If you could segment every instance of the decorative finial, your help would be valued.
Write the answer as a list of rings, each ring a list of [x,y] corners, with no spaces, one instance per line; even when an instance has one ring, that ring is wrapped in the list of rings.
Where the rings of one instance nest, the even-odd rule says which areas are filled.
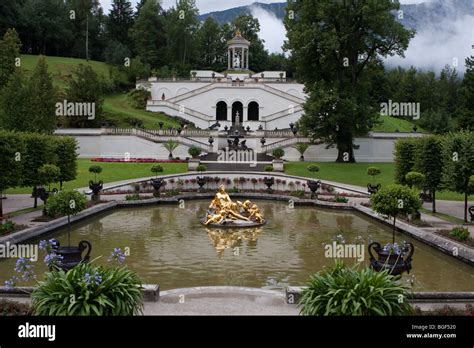
[[[241,31],[238,29],[237,28],[236,35],[237,36],[241,36]]]

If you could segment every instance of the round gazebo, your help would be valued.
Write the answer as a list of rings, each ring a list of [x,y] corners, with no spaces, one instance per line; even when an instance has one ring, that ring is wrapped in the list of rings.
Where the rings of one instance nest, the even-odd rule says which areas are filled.
[[[228,69],[233,69],[240,70],[249,69],[249,50],[250,42],[241,36],[240,31],[237,31],[235,37],[228,41]]]

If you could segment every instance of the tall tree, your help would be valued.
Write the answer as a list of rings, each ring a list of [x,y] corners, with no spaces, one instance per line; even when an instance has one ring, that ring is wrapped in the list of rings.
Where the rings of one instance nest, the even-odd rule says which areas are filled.
[[[103,98],[103,84],[94,70],[88,65],[80,64],[74,73],[74,77],[69,82],[66,92],[66,96],[67,102],[78,103],[86,103],[87,107],[94,111],[94,119],[86,115],[69,115],[66,119],[68,126],[73,127],[85,128],[90,127],[100,127],[101,121]]]
[[[199,22],[197,17],[199,13],[194,0],[177,0],[176,7],[173,7],[167,11],[166,15],[167,21],[167,26],[169,34],[168,42],[169,62],[173,62],[178,67],[182,70],[187,70],[185,73],[189,74],[189,70],[190,64],[196,62],[197,44],[195,39],[199,26]]]
[[[457,110],[457,117],[458,127],[462,129],[469,130],[474,130],[474,56],[466,57],[466,69],[460,92],[459,108]]]
[[[26,150],[22,157],[23,171],[21,176],[22,180],[22,186],[33,187],[35,193],[37,188],[37,187],[43,184],[43,181],[39,174],[39,171],[42,166],[46,164],[53,164],[57,162],[57,158],[54,151],[55,147],[53,136],[33,133],[25,133],[22,135]],[[34,207],[37,208],[37,195],[34,195]]]
[[[20,56],[19,55],[21,44],[18,34],[15,29],[8,29],[4,35],[2,40],[0,40],[0,89],[7,83],[10,77],[13,73],[15,71],[16,61]]]
[[[134,21],[134,15],[132,5],[129,0],[113,0],[111,9],[106,22],[107,26],[106,25],[107,35],[109,40],[113,40],[120,43],[125,46],[130,47],[129,30],[132,26]]]
[[[464,195],[464,221],[467,222],[468,202],[468,196],[474,193],[474,187],[470,181],[470,179],[474,174],[474,132],[470,131],[462,131],[449,134],[446,138],[443,145],[443,156],[444,160],[443,167],[443,182],[445,187],[450,190],[465,194]]]
[[[415,153],[415,164],[414,166],[415,170],[425,175],[424,186],[429,189],[432,195],[432,210],[434,214],[436,211],[436,192],[441,186],[443,162],[442,148],[442,144],[439,136],[434,135],[419,139]]]
[[[130,36],[134,43],[135,53],[140,57],[143,62],[152,66],[153,67],[158,67],[164,63],[165,59],[164,49],[166,42],[166,36],[164,28],[164,20],[161,7],[157,0],[147,0],[140,9],[139,15],[130,31]]]
[[[20,185],[20,180],[23,167],[22,157],[25,152],[24,144],[20,136],[16,133],[0,130],[0,208],[0,219],[3,215],[2,196],[3,190]]]
[[[198,32],[199,50],[199,60],[200,68],[218,71],[224,70],[226,67],[226,43],[221,31],[219,25],[212,17],[208,17]]]
[[[303,82],[310,95],[305,108],[305,115],[301,121],[304,129],[314,138],[320,138],[330,146],[336,146],[338,150],[337,162],[354,162],[354,136],[365,134],[370,128],[377,113],[376,107],[370,104],[367,91],[371,89],[364,76],[369,67],[380,64],[381,57],[397,54],[402,56],[414,32],[405,29],[395,18],[392,12],[399,9],[399,2],[390,0],[372,0],[362,1],[343,0],[339,1],[288,1],[285,23],[288,39],[285,44],[285,49],[291,51],[296,67],[298,77]]]
[[[0,127],[8,130],[25,131],[34,131],[34,125],[29,117],[30,106],[28,102],[31,95],[28,83],[21,69],[18,69],[11,75],[9,80],[5,87],[0,91]]]
[[[77,175],[77,161],[78,155],[77,151],[79,146],[76,139],[71,137],[55,137],[56,144],[55,151],[58,160],[56,164],[60,171],[59,179],[60,185],[60,190],[62,190],[63,182],[71,181],[75,179]]]
[[[56,95],[56,91],[52,83],[52,79],[49,73],[45,58],[41,55],[30,79],[29,87],[30,95],[27,101],[26,101],[29,106],[29,111],[28,116],[36,131],[48,133],[52,133],[57,127],[57,117],[55,113]]]

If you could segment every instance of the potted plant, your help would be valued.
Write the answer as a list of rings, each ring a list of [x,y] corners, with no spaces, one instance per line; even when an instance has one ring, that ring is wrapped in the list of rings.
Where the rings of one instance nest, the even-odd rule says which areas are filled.
[[[299,159],[300,161],[304,161],[304,155],[305,151],[309,148],[310,145],[307,143],[298,142],[298,143],[293,146],[293,148],[297,150],[300,154],[300,158]]]
[[[76,247],[71,246],[70,239],[71,232],[70,221],[70,217],[75,215],[86,208],[87,200],[86,196],[83,194],[74,190],[64,190],[52,196],[51,196],[46,205],[46,208],[49,215],[54,216],[59,215],[67,216],[68,222],[68,247],[60,246],[59,241],[55,241],[53,248],[54,248],[56,254],[61,256],[62,259],[59,263],[59,267],[64,270],[68,270],[76,266],[81,262],[88,262],[91,250],[91,246],[90,242],[84,240],[80,241],[78,246]],[[87,249],[86,255],[82,257],[82,253]]]
[[[277,148],[272,151],[272,154],[275,159],[273,161],[272,160],[273,170],[279,172],[283,172],[284,170],[283,160],[280,159],[285,155],[285,151],[281,148]]]
[[[321,184],[321,182],[320,180],[314,181],[316,180],[307,180],[307,184],[309,189],[310,189],[311,193],[311,199],[313,199],[316,195],[316,199],[317,197],[316,191],[320,188]]]
[[[94,181],[90,180],[89,183],[89,188],[92,190],[93,194],[91,198],[93,200],[98,201],[100,198],[99,194],[100,192],[103,188],[103,182],[101,181],[97,182],[97,174],[100,174],[102,171],[102,167],[101,167],[97,165],[94,165],[89,167],[89,171],[90,173],[94,173]]]
[[[188,162],[188,171],[196,171],[200,163],[200,159],[198,158],[202,151],[200,148],[193,146],[188,149],[188,154],[192,157]]]
[[[379,242],[372,242],[368,247],[371,265],[377,271],[388,269],[390,273],[395,275],[410,271],[412,258],[414,251],[414,247],[412,243],[406,242],[401,245],[395,244],[396,219],[399,214],[409,214],[418,211],[421,206],[420,200],[416,193],[408,187],[403,185],[393,184],[381,189],[370,197],[372,209],[376,212],[393,218],[392,242],[386,244],[383,248]],[[379,256],[377,257],[373,256],[372,249]]]
[[[379,168],[374,166],[367,168],[367,175],[372,176],[373,180],[374,182],[375,180],[375,176],[379,175],[381,172]],[[371,194],[375,193],[379,190],[381,186],[380,184],[368,183],[367,188],[369,193]]]
[[[264,177],[264,183],[267,187],[267,193],[273,193],[273,189],[271,188],[274,183],[275,182],[274,177]]]

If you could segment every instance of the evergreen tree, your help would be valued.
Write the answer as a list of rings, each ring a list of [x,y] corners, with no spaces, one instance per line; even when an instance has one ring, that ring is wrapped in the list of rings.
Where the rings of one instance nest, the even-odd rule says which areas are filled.
[[[30,79],[29,88],[30,93],[29,98],[25,102],[29,107],[29,111],[27,116],[32,124],[32,126],[36,131],[48,133],[52,133],[57,127],[57,117],[55,113],[56,93],[52,83],[52,78],[48,72],[48,68],[44,57],[40,56],[36,66]]]
[[[133,41],[135,52],[141,59],[145,63],[153,67],[160,67],[165,61],[164,49],[166,42],[166,36],[164,28],[164,20],[161,7],[157,0],[147,0],[142,6],[138,16],[133,26],[130,31],[130,36]]]
[[[198,32],[199,48],[198,46],[199,54],[199,63],[201,69],[219,71],[226,69],[227,65],[226,56],[226,43],[221,31],[219,25],[212,17],[208,17]]]
[[[28,83],[21,69],[18,69],[11,75],[9,80],[5,87],[0,91],[0,127],[8,130],[25,131],[34,131],[34,125],[29,115],[30,109],[29,99],[31,96],[31,92],[29,88]]]
[[[75,115],[66,117],[66,119],[68,126],[81,128],[100,127],[101,121],[103,98],[103,85],[98,76],[91,67],[80,64],[73,75],[75,75],[69,82],[66,92],[66,98],[67,102],[78,103],[87,103],[87,105],[94,108],[95,112],[95,118],[91,119],[86,116]]]
[[[466,57],[466,70],[462,84],[460,92],[459,108],[457,110],[457,122],[460,129],[470,130],[474,130],[474,56]]]
[[[15,29],[8,29],[3,38],[0,42],[0,89],[8,82],[10,77],[15,70],[16,65],[16,61],[20,56],[20,51],[21,43],[18,34]]]
[[[107,33],[108,39],[118,42],[126,47],[130,47],[129,30],[132,26],[134,21],[134,15],[132,5],[129,0],[113,0],[111,9],[106,22],[107,24]]]

